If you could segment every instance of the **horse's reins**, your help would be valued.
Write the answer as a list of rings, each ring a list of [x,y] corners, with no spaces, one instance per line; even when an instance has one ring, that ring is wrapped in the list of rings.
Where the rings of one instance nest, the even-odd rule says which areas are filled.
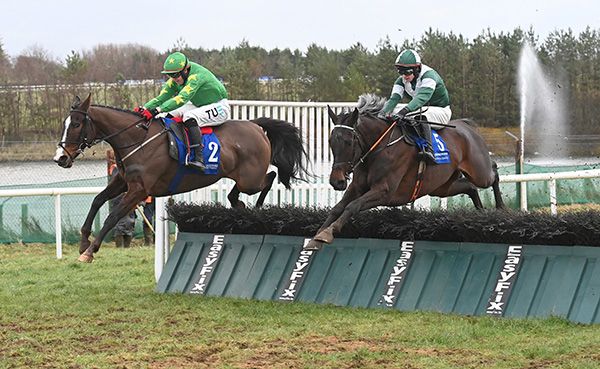
[[[160,130],[158,133],[151,137],[147,140],[143,141],[138,147],[131,151],[131,152],[121,159],[121,161],[124,161],[125,160],[136,152],[143,148],[146,145],[158,137],[168,131],[165,129]]]
[[[346,162],[351,165],[350,171],[345,175],[348,179],[350,173],[354,171],[358,165],[362,164],[368,155],[380,144],[383,139],[397,124],[399,120],[394,120],[390,125],[383,133],[359,159],[357,162]],[[422,187],[425,170],[427,166],[425,159],[421,159],[419,162],[417,176],[415,184],[409,202],[413,202],[418,196]],[[417,123],[433,124],[441,126],[455,128],[455,125],[444,124],[435,122],[419,121],[412,119],[405,119],[414,125]],[[360,142],[360,136],[354,127],[343,125],[335,125],[334,128],[345,128],[351,130],[354,138]],[[346,163],[334,163],[333,168],[341,165]],[[393,142],[394,143],[402,139],[402,137],[401,137]],[[355,150],[353,146],[351,150]]]
[[[398,120],[394,120],[390,125],[384,132],[375,142],[369,149],[366,153],[362,155],[362,156],[357,163],[353,166],[352,170],[353,170],[359,165],[364,162],[366,158],[379,144],[387,134],[389,132],[396,126]]]
[[[118,135],[137,125],[145,120],[144,116],[129,125],[116,131],[116,132],[100,138],[94,139],[90,142],[88,142],[87,132],[93,121],[88,112],[77,109],[71,109],[71,112],[77,112],[83,114],[85,118],[83,122],[84,126],[80,132],[79,141],[81,141],[76,152],[77,154],[81,153],[86,149],[91,147]],[[164,129],[147,140],[145,138],[141,141],[130,145],[118,148],[118,149],[131,147],[139,144],[139,146],[120,160],[123,161],[165,132],[167,131]],[[72,161],[74,159],[65,148],[63,145],[69,143],[76,143],[64,141],[58,143],[58,146],[62,148],[69,156]]]
[[[394,121],[383,133],[359,159],[351,161],[339,163],[334,163],[332,167],[335,169],[337,167],[344,164],[349,164],[352,168],[345,174],[346,178],[348,178],[350,173],[353,173],[356,168],[365,161],[367,157],[380,143],[383,139],[396,125],[398,121]],[[351,130],[353,137],[353,143],[354,145],[354,140],[358,141],[360,148],[361,144],[361,136],[354,127],[343,125],[335,125],[333,129],[338,128],[343,128]],[[352,147],[352,151],[354,151],[354,147]]]

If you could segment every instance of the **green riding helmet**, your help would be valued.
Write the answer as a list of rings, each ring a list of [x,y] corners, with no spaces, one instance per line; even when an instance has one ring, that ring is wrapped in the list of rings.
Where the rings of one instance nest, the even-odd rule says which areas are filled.
[[[174,52],[167,57],[164,63],[162,74],[166,74],[179,72],[183,70],[189,65],[187,57],[183,53],[179,52]]]
[[[421,59],[417,52],[410,49],[408,49],[401,52],[398,56],[395,61],[395,67],[417,67],[421,66]]]

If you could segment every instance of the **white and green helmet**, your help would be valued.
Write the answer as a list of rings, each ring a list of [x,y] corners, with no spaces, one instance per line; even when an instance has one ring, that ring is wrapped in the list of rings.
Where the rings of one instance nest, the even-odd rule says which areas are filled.
[[[421,59],[416,51],[410,49],[406,49],[400,53],[397,57],[395,61],[395,66],[400,67],[417,67],[421,65]]]
[[[186,68],[189,63],[187,57],[183,53],[179,52],[174,52],[167,57],[164,63],[163,68],[162,74],[166,74],[179,72]]]

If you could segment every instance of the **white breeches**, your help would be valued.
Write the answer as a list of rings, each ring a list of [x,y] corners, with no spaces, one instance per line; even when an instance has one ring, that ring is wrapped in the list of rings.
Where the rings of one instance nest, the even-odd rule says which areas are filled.
[[[231,119],[231,109],[227,98],[214,103],[199,107],[196,106],[189,102],[174,110],[169,112],[168,113],[176,117],[182,117],[183,121],[193,118],[197,121],[200,127],[207,126],[217,126]]]
[[[422,108],[423,111],[422,115],[424,115],[427,121],[431,122],[435,122],[444,124],[448,124],[451,118],[452,113],[449,106],[444,107],[426,106]],[[396,113],[407,105],[405,104],[398,104],[393,112]],[[410,112],[411,115],[416,112]]]

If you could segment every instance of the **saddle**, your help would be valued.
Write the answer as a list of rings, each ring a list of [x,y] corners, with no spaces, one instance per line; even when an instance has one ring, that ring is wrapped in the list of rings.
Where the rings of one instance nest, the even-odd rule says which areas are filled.
[[[221,145],[212,127],[201,127],[203,144],[203,147],[192,148],[191,153],[193,156],[198,155],[204,155],[204,161],[207,167],[200,172],[200,168],[184,166],[187,152],[185,142],[186,138],[183,125],[179,124],[168,118],[164,118],[160,120],[162,125],[167,133],[169,148],[169,156],[178,163],[177,172],[169,184],[168,189],[168,193],[175,193],[185,175],[202,173],[205,175],[214,175],[218,173],[220,164],[220,159]]]
[[[389,145],[393,144],[402,139],[409,145],[416,147],[418,151],[423,150],[424,146],[430,144],[434,157],[435,164],[445,164],[450,162],[450,153],[442,137],[438,133],[445,126],[437,126],[436,129],[426,130],[424,134],[431,134],[430,141],[425,138],[417,122],[409,122],[403,121],[398,126],[401,132],[402,136],[388,144]]]
[[[418,124],[414,124],[407,122],[401,122],[397,126],[401,132],[401,137],[408,145],[413,146],[417,146],[417,140],[423,140],[422,135],[418,128]],[[436,126],[435,131],[439,132],[446,127],[442,126]],[[432,129],[433,131],[433,126]]]
[[[179,124],[170,124],[172,123],[167,124],[164,120],[161,119],[161,123],[167,131],[169,143],[169,156],[175,160],[179,161],[179,152],[178,141],[183,143],[187,139],[184,130],[183,125]]]
[[[184,128],[182,124],[174,124],[173,121],[161,119],[161,123],[167,132],[168,139],[169,143],[169,156],[178,162],[182,162],[182,155],[184,158],[186,153],[185,150],[186,135]],[[201,127],[201,131],[203,135],[211,134],[213,131],[213,127]],[[192,148],[191,151],[197,150],[199,155],[202,155],[202,148]]]

